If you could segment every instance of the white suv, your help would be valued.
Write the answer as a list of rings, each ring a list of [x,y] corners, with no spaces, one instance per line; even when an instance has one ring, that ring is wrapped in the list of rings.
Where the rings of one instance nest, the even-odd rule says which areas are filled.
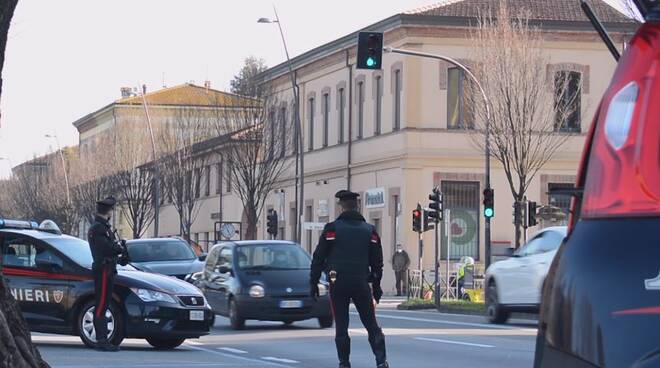
[[[505,323],[508,319],[511,312],[525,312],[536,313],[539,309],[542,287],[552,261],[561,243],[566,236],[567,228],[563,226],[545,228],[537,233],[524,245],[514,252],[511,258],[492,264],[486,272],[486,299],[487,315],[491,323]]]

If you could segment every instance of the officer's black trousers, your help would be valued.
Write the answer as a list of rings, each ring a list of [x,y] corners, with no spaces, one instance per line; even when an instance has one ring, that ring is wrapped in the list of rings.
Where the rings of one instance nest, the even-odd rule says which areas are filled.
[[[330,288],[331,303],[335,321],[336,334],[335,338],[339,361],[345,364],[349,364],[350,346],[350,339],[348,334],[349,318],[349,305],[352,300],[359,314],[362,323],[367,330],[371,347],[376,359],[377,365],[386,362],[386,355],[385,338],[381,329],[378,325],[375,314],[375,308],[371,289],[368,283],[364,281],[360,281],[344,280],[343,282],[338,279]]]
[[[106,312],[112,300],[112,292],[114,284],[115,274],[114,269],[104,264],[103,266],[93,267],[94,280],[95,284],[95,309],[93,322],[95,329],[97,343],[106,343],[108,340],[108,330],[107,326],[108,322],[106,318]]]

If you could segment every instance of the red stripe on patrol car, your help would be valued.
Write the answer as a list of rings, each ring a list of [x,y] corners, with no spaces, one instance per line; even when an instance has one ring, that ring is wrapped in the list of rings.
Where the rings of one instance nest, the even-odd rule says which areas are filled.
[[[335,240],[336,238],[336,232],[332,231],[328,231],[325,236],[326,240]]]
[[[67,274],[51,273],[42,271],[14,268],[8,267],[4,267],[2,271],[4,275],[9,276],[21,276],[28,277],[43,278],[63,280],[72,280],[77,281],[90,280],[93,278],[84,276]]]
[[[630,309],[618,311],[613,312],[612,315],[616,316],[631,315],[656,315],[660,314],[660,307],[644,307],[642,308]]]

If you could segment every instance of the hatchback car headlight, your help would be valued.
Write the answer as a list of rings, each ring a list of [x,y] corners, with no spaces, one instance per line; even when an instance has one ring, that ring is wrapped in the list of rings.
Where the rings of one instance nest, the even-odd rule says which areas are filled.
[[[164,302],[173,304],[177,304],[174,298],[168,294],[160,292],[147,289],[131,288],[131,289],[142,301],[147,302]]]
[[[318,283],[319,296],[326,296],[328,293],[328,289],[326,285],[324,284]]]
[[[259,285],[254,285],[250,287],[249,292],[250,297],[256,298],[260,298],[265,296],[265,291],[263,287]]]

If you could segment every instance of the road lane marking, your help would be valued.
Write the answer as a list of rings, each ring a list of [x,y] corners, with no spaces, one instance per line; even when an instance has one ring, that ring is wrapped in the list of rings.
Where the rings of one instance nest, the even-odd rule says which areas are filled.
[[[189,340],[185,342],[189,343],[187,344],[194,345],[203,345],[203,343],[195,340]]]
[[[398,316],[383,314],[378,314],[377,318],[401,320],[429,323],[442,324],[461,326],[474,327],[496,329],[519,330],[525,330],[534,331],[537,329],[506,326],[494,325],[482,323],[459,322],[455,321],[441,320],[422,318],[410,317]],[[352,315],[360,315],[357,313],[351,312]]]
[[[496,346],[490,345],[472,343],[462,342],[447,340],[428,338],[416,337],[418,338],[413,338],[416,340],[432,342],[436,342],[450,344],[460,345],[474,347],[489,348],[493,348]]]
[[[269,357],[262,357],[261,359],[265,360],[278,362],[283,363],[293,364],[300,363],[297,361],[283,358]]]
[[[246,354],[249,352],[238,349],[227,347],[221,347],[217,349],[220,350],[222,350],[228,352],[238,354]]]
[[[216,355],[222,356],[228,358],[254,363],[262,364],[276,367],[287,368],[293,368],[287,365],[276,363],[277,362],[266,361],[258,359],[254,359],[226,353],[197,346],[189,346],[191,349],[205,352]]]

